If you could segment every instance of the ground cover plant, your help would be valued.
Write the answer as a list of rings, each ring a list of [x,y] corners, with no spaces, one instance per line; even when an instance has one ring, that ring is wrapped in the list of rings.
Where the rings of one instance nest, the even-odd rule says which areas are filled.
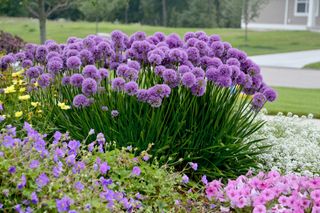
[[[0,139],[0,212],[70,212],[155,212],[166,211],[183,212],[189,209],[200,211],[210,208],[203,194],[186,191],[193,190],[191,186],[187,186],[188,182],[187,176],[172,171],[168,165],[160,168],[155,161],[151,164],[147,163],[150,157],[146,149],[140,156],[134,156],[134,146],[120,149],[114,149],[114,143],[107,141],[102,133],[95,134],[92,130],[88,135],[95,135],[95,140],[91,142],[89,146],[85,146],[81,141],[74,140],[66,133],[55,132],[54,136],[50,138],[45,134],[41,134],[31,127],[29,123],[25,123],[23,129],[9,125],[1,130]],[[199,192],[199,188],[194,188],[194,192]],[[88,140],[87,136],[82,140]],[[179,201],[179,205],[174,204]]]
[[[312,176],[312,175],[320,175],[320,170],[319,166],[320,158],[319,154],[320,150],[320,135],[319,126],[316,125],[312,119],[313,115],[299,117],[290,113],[286,116],[280,113],[276,117],[271,117],[261,113],[257,119],[261,119],[268,122],[263,127],[251,136],[255,139],[261,138],[265,138],[265,140],[259,143],[270,146],[269,150],[265,150],[259,157],[261,164],[259,169],[263,171],[268,171],[272,169],[279,171],[284,174],[293,173]]]
[[[8,53],[14,53],[19,51],[24,47],[25,43],[21,38],[17,36],[13,36],[12,34],[5,32],[1,30],[0,31],[0,54],[1,52]]]
[[[232,47],[229,43],[221,41],[220,37],[216,35],[209,36],[200,31],[187,33],[183,40],[176,34],[165,35],[159,32],[149,37],[143,32],[138,32],[129,37],[120,31],[113,31],[109,40],[93,35],[81,39],[73,37],[68,39],[67,44],[59,44],[50,40],[44,45],[28,44],[23,52],[14,55],[10,54],[0,58],[4,72],[23,78],[28,93],[33,101],[41,103],[44,114],[57,127],[69,132],[76,139],[84,138],[91,128],[104,133],[108,140],[117,142],[119,146],[133,145],[141,150],[146,149],[150,143],[154,144],[151,151],[154,156],[158,156],[160,163],[168,162],[178,162],[176,166],[184,167],[189,161],[201,161],[201,166],[198,171],[205,171],[210,176],[228,177],[243,173],[250,167],[254,167],[258,151],[250,149],[255,140],[243,144],[244,139],[260,128],[263,122],[255,121],[255,116],[267,101],[275,101],[276,93],[263,82],[259,67],[248,58],[244,52]],[[15,84],[4,88],[4,98],[15,92]],[[15,62],[26,70],[17,75],[12,66]]]

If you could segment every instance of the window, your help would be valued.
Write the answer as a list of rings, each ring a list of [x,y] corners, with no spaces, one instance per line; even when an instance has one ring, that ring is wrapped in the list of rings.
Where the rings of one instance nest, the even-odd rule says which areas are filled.
[[[295,11],[295,15],[298,16],[306,16],[308,15],[309,5],[309,0],[296,0]]]

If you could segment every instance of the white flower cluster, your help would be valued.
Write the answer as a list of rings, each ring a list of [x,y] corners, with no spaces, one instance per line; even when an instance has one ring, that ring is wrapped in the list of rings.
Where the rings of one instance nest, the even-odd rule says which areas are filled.
[[[261,170],[267,170],[274,169],[286,173],[295,173],[305,175],[320,175],[320,121],[312,119],[313,115],[299,117],[290,113],[285,117],[281,112],[276,116],[268,116],[261,112],[258,118],[267,121],[265,125],[249,139],[256,139],[264,138],[266,139],[256,145],[271,145],[267,152],[265,152],[259,156],[261,163],[259,166]]]

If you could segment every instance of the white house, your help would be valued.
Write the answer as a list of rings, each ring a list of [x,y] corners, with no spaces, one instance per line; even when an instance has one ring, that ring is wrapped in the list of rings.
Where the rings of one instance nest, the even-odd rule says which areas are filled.
[[[269,0],[267,4],[261,9],[259,17],[254,20],[248,24],[248,28],[257,29],[263,29],[302,30],[320,30],[320,18],[319,14],[320,0]],[[244,25],[242,22],[242,28]]]

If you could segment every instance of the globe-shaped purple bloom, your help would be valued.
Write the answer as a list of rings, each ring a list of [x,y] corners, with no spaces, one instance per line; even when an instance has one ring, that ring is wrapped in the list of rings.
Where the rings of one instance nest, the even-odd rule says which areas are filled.
[[[96,93],[98,88],[97,86],[97,82],[93,79],[91,78],[87,78],[83,81],[82,86],[82,93],[88,96],[92,95]]]
[[[84,95],[83,94],[79,94],[75,96],[73,100],[73,106],[77,107],[75,108],[85,107],[89,105],[90,103],[89,99]]]
[[[122,91],[124,89],[125,81],[123,78],[119,77],[118,77],[114,79],[113,78],[112,85],[112,89],[116,91]]]
[[[257,92],[259,93],[254,94],[252,102],[253,107],[256,109],[261,109],[267,100],[265,96],[266,95],[262,95],[264,94]]]
[[[69,70],[70,69],[75,70],[79,69],[81,65],[81,61],[79,57],[75,56],[72,56],[68,58],[66,64]]]
[[[107,79],[109,77],[109,73],[107,69],[103,68],[100,68],[99,71],[98,71],[101,78],[102,79]]]
[[[277,95],[276,91],[272,90],[274,89],[268,88],[264,90],[263,93],[268,101],[271,102],[273,102],[275,99],[276,101]]]
[[[64,65],[60,62],[62,61],[52,59],[48,62],[47,67],[48,71],[52,74],[54,75],[58,74],[58,72],[62,70],[63,66]]]
[[[39,76],[38,81],[39,86],[43,88],[48,87],[50,85],[52,78],[52,76],[51,75],[46,73],[47,74],[43,74]]]
[[[136,94],[138,90],[138,84],[136,82],[132,81],[129,82],[124,85],[124,89],[127,94],[131,96],[132,96]]]
[[[100,78],[99,72],[98,74],[98,69],[93,65],[86,65],[83,70],[82,73],[85,78],[90,78],[97,79],[99,75]]]
[[[187,72],[183,74],[182,79],[182,84],[188,88],[191,88],[196,82],[196,77],[193,73],[189,72]]]
[[[81,87],[84,80],[84,78],[81,74],[75,73],[77,74],[73,74],[70,78],[70,84],[76,87]]]
[[[41,75],[40,74],[39,70],[35,67],[30,67],[26,72],[26,76],[29,78],[37,78]]]

